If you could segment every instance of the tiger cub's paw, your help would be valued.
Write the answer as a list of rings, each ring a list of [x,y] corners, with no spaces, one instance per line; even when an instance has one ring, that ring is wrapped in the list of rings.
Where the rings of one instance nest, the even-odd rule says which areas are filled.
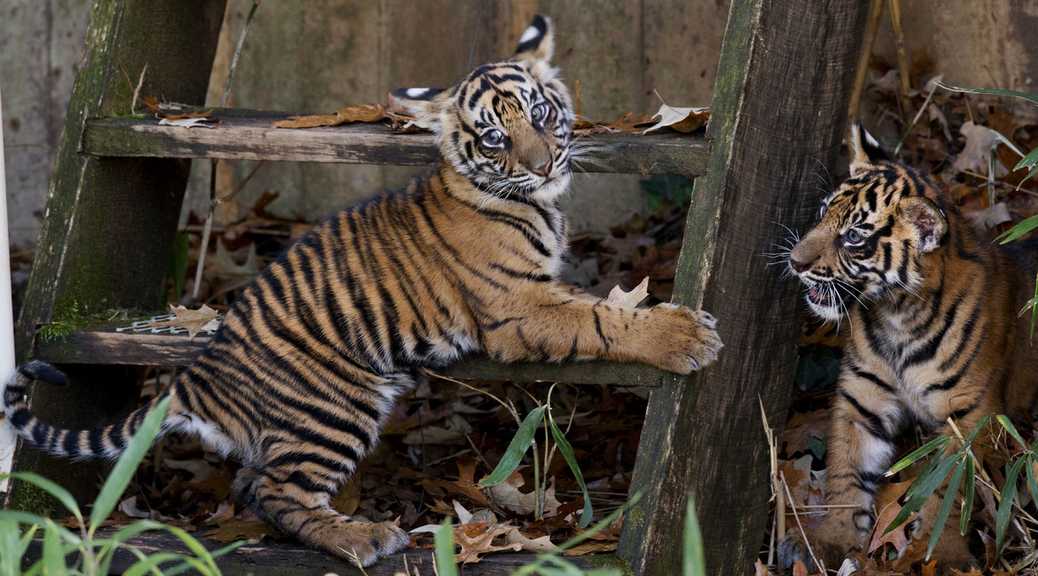
[[[653,308],[653,321],[659,333],[658,341],[646,343],[652,347],[649,352],[657,358],[656,364],[662,369],[679,374],[687,374],[713,363],[717,358],[723,344],[716,330],[716,318],[704,311],[691,309],[680,305],[665,303]]]
[[[407,547],[411,541],[408,534],[391,521],[373,523],[356,521],[347,524],[348,540],[334,544],[341,551],[339,555],[343,555],[365,567],[372,565],[380,558],[393,554]]]

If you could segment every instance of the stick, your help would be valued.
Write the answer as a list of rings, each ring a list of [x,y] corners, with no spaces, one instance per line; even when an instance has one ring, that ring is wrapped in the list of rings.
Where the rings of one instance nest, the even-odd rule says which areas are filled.
[[[811,546],[809,540],[803,527],[787,483],[783,475],[780,470],[779,475],[780,480],[790,504],[793,514],[807,550],[821,575],[827,574],[825,567],[815,555]]]
[[[6,197],[6,183],[3,148],[3,130],[2,97],[0,97],[0,379],[0,398],[2,398],[8,379],[15,369],[14,328],[10,273],[10,261]],[[6,474],[11,472],[17,440],[17,436],[13,428],[4,418],[0,423],[0,473]],[[0,483],[0,493],[6,493],[8,488],[8,480],[6,476]]]
[[[858,122],[859,118],[861,98],[867,78],[868,66],[875,38],[877,34],[883,10],[883,0],[871,0],[869,13],[863,38],[862,49],[860,55],[854,83],[851,94],[848,114],[849,126]]]
[[[899,74],[900,98],[903,116],[911,114],[910,85],[910,70],[908,57],[904,39],[901,16],[901,0],[889,0],[890,21],[895,36],[895,40]]]

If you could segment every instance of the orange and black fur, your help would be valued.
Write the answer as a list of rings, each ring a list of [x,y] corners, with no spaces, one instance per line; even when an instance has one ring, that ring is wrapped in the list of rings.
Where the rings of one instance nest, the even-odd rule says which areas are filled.
[[[413,114],[416,124],[435,131],[443,159],[435,175],[398,194],[385,196],[337,214],[304,237],[260,275],[235,302],[209,346],[164,394],[172,398],[164,429],[197,433],[209,446],[244,463],[234,486],[238,497],[283,531],[331,554],[357,558],[364,566],[407,545],[409,537],[392,522],[370,523],[351,520],[333,510],[328,503],[374,445],[396,398],[414,386],[424,366],[440,366],[477,351],[501,361],[603,359],[649,364],[682,374],[713,362],[721,346],[710,314],[667,304],[648,309],[619,308],[557,282],[566,242],[566,221],[556,201],[569,186],[574,117],[568,93],[550,62],[554,43],[549,20],[538,16],[526,30],[512,59],[479,67],[457,86],[444,90],[416,88],[394,91],[391,103]],[[4,395],[7,417],[25,440],[56,454],[72,457],[117,457],[144,417],[146,406],[113,425],[82,431],[59,430],[34,418],[25,401],[26,386],[32,379],[57,380],[61,376],[42,363],[30,363],[9,384]]]
[[[942,192],[906,165],[876,157],[882,152],[854,129],[854,151],[849,178],[823,202],[821,220],[791,251],[788,264],[807,289],[806,300],[814,314],[831,321],[848,318],[849,337],[834,403],[828,448],[827,503],[834,506],[810,540],[835,569],[845,553],[864,547],[875,522],[874,494],[895,453],[895,436],[914,425],[931,434],[952,434],[948,419],[967,432],[986,415],[1003,413],[1027,422],[1034,412],[1038,378],[1035,354],[1017,320],[1029,284],[1003,251],[977,234]],[[953,518],[942,536],[934,557],[949,565],[970,562],[969,549]],[[932,497],[909,527],[910,536],[929,535],[940,499]],[[786,565],[805,553],[794,537],[782,549]]]

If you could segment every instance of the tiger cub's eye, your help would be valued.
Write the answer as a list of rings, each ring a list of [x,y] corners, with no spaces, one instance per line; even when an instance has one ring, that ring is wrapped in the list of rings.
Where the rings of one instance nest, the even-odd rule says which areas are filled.
[[[481,136],[480,144],[485,147],[490,148],[496,148],[504,146],[505,136],[501,130],[495,129],[490,129]]]
[[[844,241],[846,245],[856,245],[861,244],[864,240],[863,235],[856,229],[852,228],[843,235]]]
[[[534,122],[538,124],[542,123],[547,117],[549,112],[547,103],[542,102],[533,107],[531,111],[531,117]]]

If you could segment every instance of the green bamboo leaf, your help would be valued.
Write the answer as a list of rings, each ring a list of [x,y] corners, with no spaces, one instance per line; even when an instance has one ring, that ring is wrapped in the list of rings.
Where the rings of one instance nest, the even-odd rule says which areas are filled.
[[[1025,449],[1027,448],[1027,444],[1016,428],[1015,426],[1007,416],[1003,414],[996,415],[996,421]]]
[[[174,526],[165,525],[165,530],[179,539],[198,559],[202,561],[208,566],[212,573],[218,573],[219,569],[216,564],[214,559],[207,549],[195,538],[181,528]]]
[[[683,569],[683,576],[707,576],[705,557],[702,535],[697,515],[693,497],[690,493],[687,500],[684,538]]]
[[[965,484],[963,492],[963,499],[962,506],[960,510],[960,533],[963,537],[966,535],[972,512],[975,492],[975,467],[973,459],[967,456],[966,461]]]
[[[458,576],[458,572],[455,557],[455,547],[453,539],[453,531],[448,519],[445,519],[442,525],[434,534],[435,562],[436,574],[439,576]]]
[[[949,440],[947,436],[937,436],[924,444],[896,462],[885,474],[887,478],[905,469],[934,452],[944,448],[947,444]]]
[[[477,486],[484,488],[495,486],[506,480],[518,467],[533,442],[535,434],[539,425],[546,407],[538,406],[528,414],[513,437],[503,456],[491,474],[480,480]]]
[[[1018,240],[1038,227],[1038,215],[1032,215],[1016,224],[1005,232],[999,235],[996,239],[1000,244],[1006,244]]]
[[[972,88],[955,86],[938,81],[937,85],[949,91],[963,93],[992,95],[1012,97],[1024,99],[1036,104],[1038,104],[1038,94],[995,88]]]
[[[61,543],[59,530],[54,522],[48,520],[45,528],[44,535],[42,562],[42,572],[44,576],[61,576],[66,573],[65,558]]]
[[[974,427],[967,435],[965,439],[965,447],[971,446],[981,431],[986,428],[990,420],[990,416],[984,415],[977,423]]]
[[[31,527],[42,528],[47,524],[48,519],[37,515],[26,512],[10,510],[0,510],[0,521],[12,521],[18,524],[27,525]],[[58,525],[57,527],[61,534],[62,538],[66,541],[77,545],[81,543],[80,537],[68,529]]]
[[[1036,462],[1036,458],[1033,454],[1026,457],[1027,461],[1025,465],[1026,479],[1029,493],[1032,500],[1038,506],[1038,482],[1035,475],[1034,468]]]
[[[572,447],[561,430],[557,425],[549,409],[548,414],[548,424],[555,442],[559,450],[574,476],[582,492],[584,501],[583,510],[578,524],[580,528],[586,528],[591,522],[593,518],[593,510],[591,501],[584,478]]]
[[[601,520],[586,530],[582,531],[569,539],[558,546],[559,550],[566,550],[578,545],[598,533],[607,528],[621,516],[637,504],[643,495],[639,490],[622,506],[618,508]]]
[[[70,492],[61,486],[54,482],[37,474],[30,472],[17,472],[10,474],[0,474],[0,480],[6,477],[25,482],[43,490],[55,498],[68,510],[75,516],[81,525],[83,520],[81,512],[75,499]]]
[[[166,396],[154,409],[150,410],[140,427],[130,440],[126,449],[107,478],[91,511],[88,534],[92,536],[98,527],[108,516],[115,507],[132,478],[134,473],[159,432],[167,413],[171,398]]]
[[[929,561],[933,551],[937,544],[941,535],[945,528],[953,505],[956,499],[963,476],[967,466],[966,462],[971,461],[968,457],[957,465],[951,479],[948,483],[942,503],[937,516],[931,530],[931,534],[928,543],[925,559]]]
[[[1032,150],[1014,166],[1013,171],[1016,171],[1025,168],[1032,168],[1038,166],[1038,147]]]
[[[888,533],[904,523],[912,513],[918,512],[921,508],[942,483],[955,465],[960,456],[955,453],[934,461],[923,474],[916,479],[906,492],[906,502],[902,509],[885,530],[884,533]]]
[[[104,540],[94,540],[94,544],[99,547],[96,557],[99,567],[98,574],[108,574],[115,550],[128,540],[144,532],[161,530],[164,526],[160,523],[152,520],[144,519],[132,523],[123,527]]]
[[[211,556],[215,559],[231,552],[239,548],[247,543],[246,541],[237,541],[210,552]],[[163,576],[175,576],[190,571],[193,567],[189,562],[184,562],[174,567],[162,570]],[[99,572],[101,575],[105,572]],[[220,574],[219,570],[216,574]]]
[[[159,570],[159,566],[164,563],[181,560],[190,563],[194,569],[204,575],[211,575],[212,573],[209,568],[205,563],[197,559],[170,552],[160,552],[145,557],[134,564],[122,574],[125,576],[142,576],[148,572]]]
[[[1000,555],[1006,542],[1005,541],[1006,532],[1011,518],[1012,508],[1017,492],[1017,482],[1022,466],[1026,461],[1026,457],[1021,457],[1008,466],[1005,483],[1001,493],[1001,499],[996,514],[996,553]]]

